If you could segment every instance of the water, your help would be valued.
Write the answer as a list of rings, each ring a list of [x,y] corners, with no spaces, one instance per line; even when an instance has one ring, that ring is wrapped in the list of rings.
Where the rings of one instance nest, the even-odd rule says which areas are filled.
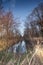
[[[21,44],[20,42],[20,44],[16,50],[18,49],[18,52],[21,53],[25,53],[26,51],[26,46],[24,41],[23,40]]]
[[[13,52],[16,53],[25,53],[26,51],[26,45],[24,41],[21,42],[20,40],[20,42],[16,44],[11,47],[10,47],[8,51],[11,52],[12,52],[12,48],[13,50]]]

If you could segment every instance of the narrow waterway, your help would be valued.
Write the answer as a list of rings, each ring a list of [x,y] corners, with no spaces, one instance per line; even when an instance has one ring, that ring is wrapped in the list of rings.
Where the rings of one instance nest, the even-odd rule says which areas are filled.
[[[13,51],[15,53],[25,53],[26,51],[26,45],[25,41],[20,41],[20,42],[16,44],[11,47],[10,47],[8,51],[11,52]]]

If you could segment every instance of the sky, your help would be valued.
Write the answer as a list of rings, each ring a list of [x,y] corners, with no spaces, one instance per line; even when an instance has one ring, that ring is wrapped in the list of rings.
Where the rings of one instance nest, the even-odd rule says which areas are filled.
[[[14,12],[16,17],[20,17],[21,19],[22,20],[26,18],[26,15],[27,17],[29,13],[30,14],[35,7],[41,2],[43,2],[43,0],[15,0],[15,7]]]
[[[16,2],[15,3],[15,7],[14,11],[15,17],[19,17],[22,23],[22,26],[21,31],[22,33],[24,26],[23,28],[23,23],[24,23],[26,18],[32,11],[39,3],[43,2],[43,0],[15,0]]]
[[[8,7],[11,9],[15,18],[19,18],[21,23],[21,31],[23,34],[23,30],[24,26],[23,26],[26,18],[32,11],[38,4],[43,2],[43,0],[2,0],[5,2],[4,6],[5,4],[5,9],[8,10]]]

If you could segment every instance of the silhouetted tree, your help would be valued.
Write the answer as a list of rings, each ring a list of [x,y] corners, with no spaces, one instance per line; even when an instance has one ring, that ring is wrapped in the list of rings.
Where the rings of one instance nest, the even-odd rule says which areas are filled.
[[[42,3],[38,5],[33,11],[31,15],[33,19],[34,22],[35,20],[36,23],[34,24],[38,26],[42,36],[43,34],[43,3]],[[34,20],[34,18],[35,18],[35,19]]]
[[[34,44],[30,45],[31,42],[33,42],[34,43],[34,41],[31,41],[31,39],[32,37],[39,37],[43,35],[43,3],[39,4],[36,8],[34,8],[34,10],[32,12],[27,18],[26,22],[25,22],[25,29],[24,29],[24,39],[25,39],[25,41],[27,44],[26,45],[28,46],[29,45],[32,46],[33,45],[34,46]],[[31,41],[31,42],[30,41]],[[30,42],[30,43],[29,43]],[[29,48],[29,47],[28,48]]]

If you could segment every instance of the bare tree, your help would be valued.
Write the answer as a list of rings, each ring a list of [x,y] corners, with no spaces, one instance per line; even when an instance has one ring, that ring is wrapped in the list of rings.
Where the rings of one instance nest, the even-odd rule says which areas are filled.
[[[28,46],[29,44],[31,46],[33,45],[34,46],[34,44],[33,43],[34,43],[34,41],[31,41],[30,39],[31,39],[32,37],[38,37],[43,35],[43,3],[39,4],[36,8],[35,7],[31,14],[27,18],[26,22],[25,22],[25,31],[24,31],[24,38],[27,44],[26,44]],[[30,43],[33,42],[32,44]],[[29,40],[30,40],[30,41]],[[30,42],[31,41],[31,42]],[[28,48],[29,48],[29,47]]]
[[[38,37],[37,36],[41,36],[42,34],[41,32],[43,32],[43,3],[40,4],[32,11],[32,13],[27,17],[27,20],[25,25],[25,31],[24,34],[27,32],[27,35],[28,35],[29,31],[27,32],[27,30],[29,30],[29,25],[31,30],[31,34],[32,34],[32,36]]]
[[[36,23],[34,24],[37,25],[39,28],[42,36],[43,34],[43,3],[40,3],[33,11],[31,14],[31,15],[33,19],[33,22],[35,20]],[[34,18],[35,18],[35,19],[34,19]]]
[[[16,41],[19,41],[20,37],[19,28],[18,30],[19,24],[20,23],[17,23],[16,19],[15,21],[11,12],[7,12],[2,18],[1,23],[3,31],[2,35],[3,33],[3,39],[7,40],[6,41],[6,45],[8,49],[9,45],[12,45],[18,42]]]

